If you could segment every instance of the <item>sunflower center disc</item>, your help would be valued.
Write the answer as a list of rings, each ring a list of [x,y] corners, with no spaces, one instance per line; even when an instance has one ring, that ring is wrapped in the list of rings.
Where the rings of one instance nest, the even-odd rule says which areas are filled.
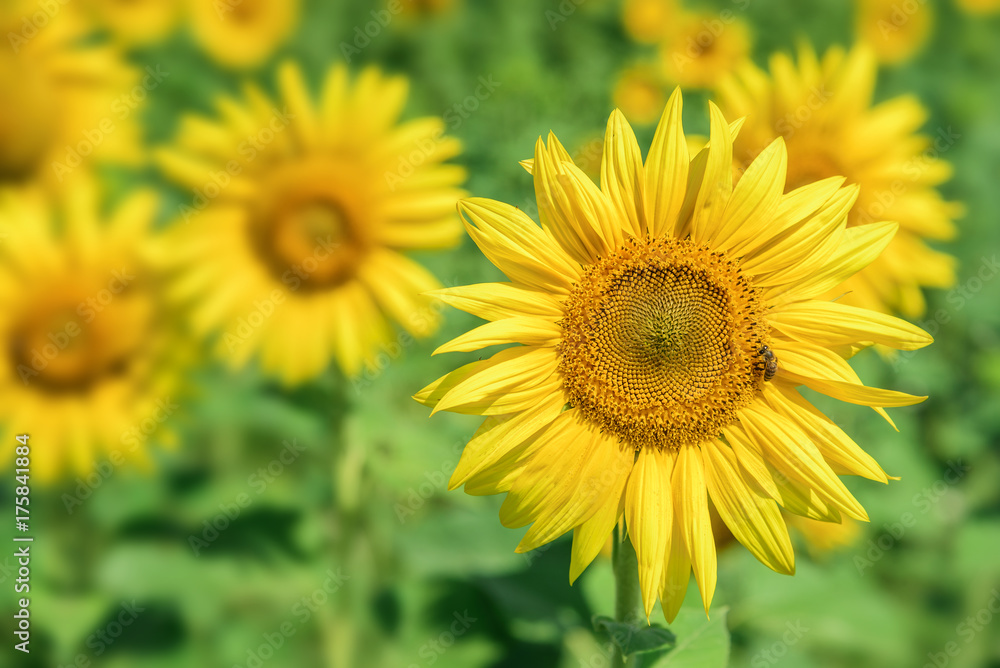
[[[737,421],[737,412],[752,401],[764,377],[758,350],[768,342],[760,295],[727,257],[683,240],[664,238],[649,243],[629,243],[587,269],[566,302],[559,366],[572,405],[579,407],[586,416],[634,447],[674,448],[716,437],[722,428]]]
[[[279,169],[263,195],[252,224],[252,237],[258,254],[278,281],[300,285],[303,290],[317,290],[340,285],[351,278],[367,247],[365,231],[356,221],[358,216],[350,206],[351,194],[342,192],[345,177],[335,166],[316,161],[292,165]]]
[[[261,3],[257,0],[242,0],[238,4],[234,3],[229,3],[228,9],[232,14],[233,19],[238,23],[251,24],[261,15]]]
[[[66,286],[44,291],[51,299],[42,298],[30,312],[22,315],[13,329],[8,352],[14,368],[26,385],[35,386],[52,394],[78,393],[88,390],[103,380],[126,374],[132,361],[148,336],[150,330],[151,306],[145,299],[128,294],[128,288],[117,294],[105,289],[88,295]]]

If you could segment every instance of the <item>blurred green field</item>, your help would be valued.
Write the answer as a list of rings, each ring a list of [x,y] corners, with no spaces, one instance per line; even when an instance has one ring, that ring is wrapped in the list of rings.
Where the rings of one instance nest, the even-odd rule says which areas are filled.
[[[446,308],[444,326],[431,340],[398,339],[374,360],[378,371],[350,379],[332,368],[318,380],[288,391],[253,368],[233,373],[217,363],[199,370],[168,421],[181,437],[172,449],[153,443],[155,468],[98,466],[91,476],[33,489],[32,654],[14,651],[12,615],[4,614],[2,664],[21,667],[302,667],[587,668],[611,665],[606,639],[592,633],[591,617],[613,612],[613,584],[609,558],[600,556],[573,587],[568,586],[569,536],[526,556],[513,553],[523,532],[502,528],[497,516],[502,499],[446,491],[447,479],[480,419],[429,411],[409,397],[424,385],[479,354],[430,355],[438,345],[477,324],[474,317]],[[891,411],[898,433],[867,408],[814,399],[898,480],[887,486],[855,478],[846,481],[872,517],[852,546],[815,556],[798,543],[796,576],[775,575],[739,546],[720,552],[719,585],[709,621],[693,588],[675,625],[679,648],[651,666],[787,666],[797,668],[999,668],[1000,650],[1000,280],[1000,16],[970,17],[950,3],[935,2],[933,34],[917,58],[879,73],[878,100],[912,92],[931,110],[925,133],[948,129],[960,136],[942,156],[956,169],[943,194],[968,206],[957,240],[941,247],[959,258],[959,284],[952,291],[928,291],[929,314],[920,324],[937,339],[932,347],[888,360],[867,350],[853,364],[866,383],[931,397],[921,405]],[[456,162],[469,168],[467,191],[534,211],[532,182],[517,162],[531,155],[536,138],[552,129],[572,152],[602,136],[618,71],[651,50],[628,40],[615,0],[467,1],[439,14],[391,21],[361,49],[345,49],[382,3],[306,0],[300,26],[267,65],[242,78],[217,67],[181,32],[159,46],[137,49],[129,56],[137,65],[160,65],[171,74],[151,95],[141,120],[150,146],[168,143],[185,112],[208,112],[217,93],[237,93],[244,77],[273,92],[277,66],[285,57],[299,61],[315,87],[330,64],[347,59],[352,72],[369,63],[411,79],[405,116],[442,115],[465,149]],[[820,49],[853,40],[850,2],[738,2],[753,31],[755,60],[808,39]],[[467,239],[455,250],[417,255],[447,286],[497,280],[501,276]],[[144,183],[166,194],[157,224],[169,226],[189,196],[151,167],[102,171],[117,195]],[[707,134],[707,93],[685,92],[685,130]],[[8,602],[17,567],[10,551],[0,559],[0,582]],[[0,493],[4,508],[13,507],[11,476],[3,476]],[[653,127],[636,127],[640,146],[648,147]],[[703,5],[720,11],[735,4],[720,1]]]

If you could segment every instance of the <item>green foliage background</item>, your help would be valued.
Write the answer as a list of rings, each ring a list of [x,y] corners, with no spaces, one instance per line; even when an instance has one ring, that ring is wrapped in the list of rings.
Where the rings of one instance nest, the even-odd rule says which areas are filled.
[[[303,388],[287,392],[252,369],[234,375],[219,365],[202,370],[170,422],[183,436],[177,449],[158,449],[155,471],[116,470],[69,514],[63,502],[78,482],[33,491],[35,542],[32,569],[33,652],[27,657],[11,650],[11,616],[2,617],[4,666],[193,666],[296,666],[584,667],[609,665],[606,641],[591,632],[591,616],[612,613],[613,585],[609,561],[601,556],[574,587],[568,586],[569,537],[527,556],[513,553],[522,532],[502,528],[496,515],[502,499],[446,491],[446,481],[477,419],[429,412],[409,398],[426,383],[476,355],[429,356],[435,346],[474,325],[474,318],[450,310],[436,338],[384,351],[378,376],[360,383],[331,372]],[[866,382],[931,397],[924,405],[892,411],[899,434],[863,407],[823,403],[833,418],[900,480],[886,487],[865,480],[847,481],[872,516],[856,545],[814,560],[800,544],[794,578],[773,574],[740,547],[720,553],[719,585],[711,620],[706,620],[694,588],[674,626],[679,648],[659,658],[655,666],[754,666],[914,668],[946,660],[953,668],[1000,667],[1000,620],[981,611],[1000,608],[1000,281],[975,279],[1000,249],[1000,17],[969,18],[950,4],[936,3],[932,40],[915,60],[880,73],[878,98],[913,92],[930,110],[926,133],[950,127],[961,137],[944,156],[956,169],[943,193],[969,207],[958,239],[946,247],[960,259],[960,290],[928,292],[933,347],[889,363],[869,351],[855,365]],[[516,161],[530,156],[536,138],[552,129],[571,150],[604,131],[615,73],[648,50],[631,43],[621,29],[619,3],[606,0],[467,2],[447,14],[420,20],[394,20],[351,60],[352,70],[370,62],[412,79],[406,116],[443,115],[475,92],[480,77],[492,77],[500,87],[450,130],[464,141],[469,191],[532,209],[531,182]],[[238,91],[240,78],[217,68],[180,33],[165,45],[132,54],[138,64],[160,64],[173,75],[152,94],[144,119],[150,144],[169,142],[184,111],[208,111],[217,93]],[[277,61],[286,56],[301,61],[314,87],[381,3],[312,0],[296,33],[270,65],[248,76],[273,91]],[[756,0],[747,5],[758,61],[805,38],[820,47],[852,41],[850,3]],[[454,251],[420,257],[449,286],[500,277],[467,240]],[[150,170],[107,173],[119,192],[149,182],[168,194],[161,221],[168,225],[186,196]],[[687,131],[707,131],[706,95],[690,91],[684,100]],[[205,523],[236,507],[240,514],[196,555],[189,537],[207,538]],[[143,610],[112,644],[97,636],[132,602]],[[0,558],[2,588],[12,587],[12,557]],[[287,464],[278,459],[286,441],[304,448]],[[13,493],[6,475],[0,490],[7,509]],[[944,476],[959,462],[965,469],[955,482]],[[258,470],[275,463],[282,469],[270,479]],[[652,129],[636,128],[645,147]],[[913,525],[897,529],[908,513]]]

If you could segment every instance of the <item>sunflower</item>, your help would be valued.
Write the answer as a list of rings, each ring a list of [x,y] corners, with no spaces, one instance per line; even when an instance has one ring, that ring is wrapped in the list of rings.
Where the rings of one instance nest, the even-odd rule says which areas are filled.
[[[855,27],[859,41],[869,44],[880,62],[888,64],[897,64],[911,58],[924,46],[930,34],[933,23],[933,13],[929,3],[908,2],[904,3],[897,0],[856,0],[856,10]]]
[[[207,54],[220,65],[231,68],[254,68],[265,62],[290,35],[298,22],[300,9],[300,0],[188,0],[191,26],[196,41]]]
[[[743,21],[729,14],[725,22],[716,14],[685,12],[672,22],[660,45],[660,64],[666,80],[681,86],[704,88],[710,87],[721,77],[729,73],[748,55],[751,43],[749,29]]]
[[[4,354],[0,366],[0,422],[3,426],[5,448],[13,450],[14,435],[26,430],[37,447],[32,458],[32,474],[47,482],[66,469],[83,474],[99,463],[149,460],[144,444],[152,438],[168,444],[174,439],[165,421],[174,413],[184,353],[169,333],[168,308],[153,260],[157,242],[149,230],[159,202],[151,192],[141,191],[129,196],[105,218],[101,210],[99,192],[90,177],[74,176],[61,191],[57,207],[38,188],[7,189],[0,193],[0,219],[4,224],[4,242],[0,247],[0,295],[5,306],[0,321],[0,340]]]
[[[661,40],[668,32],[670,26],[681,12],[675,0],[626,0],[623,10],[623,23],[626,31],[636,42],[654,44]]]
[[[425,336],[436,329],[440,313],[423,293],[440,285],[425,268],[401,254],[400,250],[444,248],[456,244],[462,233],[455,210],[465,172],[460,166],[441,163],[459,153],[459,141],[446,136],[441,118],[421,118],[396,125],[407,96],[407,80],[366,69],[352,87],[345,67],[336,65],[329,71],[318,106],[312,102],[299,67],[286,62],[279,71],[281,101],[275,104],[257,88],[248,86],[246,105],[227,97],[217,104],[223,119],[186,118],[176,148],[158,151],[159,162],[170,176],[195,190],[192,201],[180,209],[184,219],[174,242],[185,274],[176,287],[178,297],[202,299],[193,323],[200,332],[221,331],[220,351],[237,367],[258,352],[264,368],[292,384],[320,374],[334,356],[344,372],[355,377],[380,344],[405,347],[409,336]],[[390,342],[386,318],[399,322],[408,333]]]
[[[182,12],[183,0],[86,0],[86,4],[99,24],[106,27],[118,40],[127,45],[147,45],[159,42],[169,36],[176,26]]]
[[[930,248],[924,240],[945,240],[955,236],[954,219],[962,214],[962,206],[942,200],[935,187],[950,178],[951,166],[938,156],[949,149],[958,135],[943,125],[932,138],[915,134],[928,116],[923,106],[911,96],[900,96],[872,106],[877,64],[871,50],[859,46],[846,53],[837,47],[828,51],[820,62],[811,47],[801,47],[797,66],[784,54],[773,55],[770,65],[771,77],[749,62],[718,85],[718,102],[726,115],[748,117],[735,143],[736,173],[745,169],[777,136],[784,136],[788,153],[788,189],[837,174],[847,178],[847,183],[861,185],[860,194],[847,219],[850,226],[880,220],[898,221],[900,230],[886,250],[870,267],[830,293],[830,297],[842,295],[845,303],[886,312],[897,311],[909,317],[918,317],[926,310],[921,287],[947,288],[955,283],[955,259]]]
[[[868,516],[836,474],[856,474],[886,483],[888,477],[869,455],[797,392],[800,384],[846,402],[881,407],[915,404],[924,398],[865,386],[842,356],[873,342],[903,349],[917,349],[932,341],[924,331],[895,318],[817,298],[877,256],[896,232],[895,223],[878,223],[846,229],[846,215],[859,190],[834,177],[784,193],[786,156],[783,139],[774,140],[733,187],[731,173],[733,142],[739,123],[730,126],[712,104],[710,144],[690,160],[681,124],[681,94],[675,90],[660,120],[645,165],[631,127],[617,110],[608,122],[600,188],[582,174],[554,136],[538,141],[531,163],[542,227],[512,206],[482,198],[460,202],[469,236],[510,281],[441,289],[435,294],[446,303],[491,321],[440,347],[436,352],[471,351],[496,344],[519,344],[453,371],[424,388],[414,398],[437,411],[489,416],[466,447],[449,485],[472,494],[508,493],[499,514],[505,527],[530,526],[517,551],[529,551],[573,529],[570,582],[592,561],[621,517],[637,553],[640,586],[647,616],[659,594],[668,621],[674,619],[693,569],[707,611],[716,585],[716,562],[709,499],[737,539],[765,564],[782,574],[794,571],[793,552],[779,508],[827,522]]]
[[[72,6],[63,8],[50,16],[39,10],[37,3],[13,2],[0,6],[0,30],[9,48],[0,49],[0,185],[16,184],[35,179],[56,185],[84,163],[99,160],[134,162],[139,159],[135,110],[142,102],[131,93],[137,80],[136,73],[123,62],[120,53],[111,47],[84,40],[89,34],[89,26],[80,19]]]
[[[656,67],[643,64],[636,64],[622,71],[619,75],[612,94],[614,105],[635,122],[644,125],[653,123],[658,119],[666,100],[665,89],[661,74]]]

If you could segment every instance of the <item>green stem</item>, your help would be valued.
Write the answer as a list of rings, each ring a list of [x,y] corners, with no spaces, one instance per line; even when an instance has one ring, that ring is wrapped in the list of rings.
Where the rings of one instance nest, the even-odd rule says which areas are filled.
[[[639,617],[640,595],[637,559],[635,551],[630,540],[621,540],[617,525],[613,534],[612,558],[615,583],[615,621],[622,623],[635,623]],[[620,648],[615,643],[612,666],[635,666],[635,656],[629,659],[623,655]]]
[[[333,405],[342,407],[330,413],[329,432],[331,437],[330,460],[331,505],[329,509],[330,547],[331,570],[342,569],[353,577],[357,575],[355,554],[352,548],[359,529],[359,482],[363,460],[358,457],[358,451],[349,447],[344,434],[345,421],[349,410],[346,397],[341,384],[335,391]],[[323,608],[322,621],[325,627],[323,654],[327,668],[349,668],[355,665],[355,657],[360,629],[356,623],[354,587],[360,586],[356,582],[349,582],[336,593],[330,608]]]

